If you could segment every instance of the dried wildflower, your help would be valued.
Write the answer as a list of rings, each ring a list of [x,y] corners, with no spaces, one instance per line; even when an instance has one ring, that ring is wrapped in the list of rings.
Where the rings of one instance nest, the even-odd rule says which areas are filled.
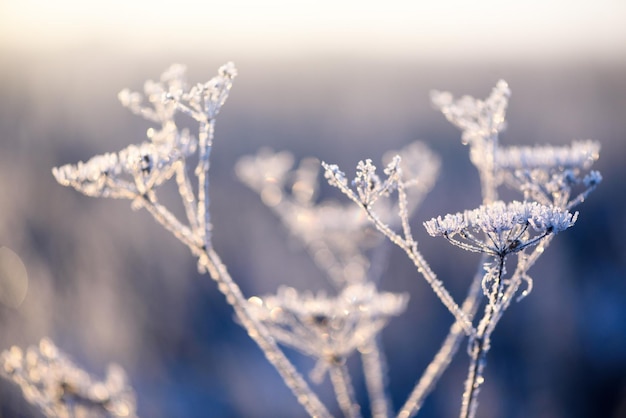
[[[427,232],[432,236],[443,236],[452,243],[466,250],[501,256],[520,251],[527,247],[535,244],[547,235],[560,232],[570,227],[575,223],[578,213],[572,214],[567,211],[551,206],[547,206],[534,202],[511,202],[507,204],[499,201],[488,205],[483,205],[476,209],[454,214],[450,214],[423,222]],[[532,235],[530,229],[534,230],[537,234]]]
[[[114,364],[109,365],[105,381],[97,381],[86,372],[79,368],[48,339],[44,337],[38,345],[29,347],[25,352],[15,346],[0,355],[1,373],[20,387],[27,401],[38,407],[45,416],[52,417],[136,417],[135,393],[128,384],[126,375],[122,368]]]
[[[353,184],[357,192],[359,199],[364,206],[369,206],[382,196],[386,196],[396,187],[396,176],[392,175],[391,180],[382,183],[376,172],[376,168],[370,159],[364,161],[360,161],[357,165],[357,170],[355,179],[353,180]],[[388,167],[386,171],[391,174],[397,174],[399,159],[395,159]]]
[[[86,195],[96,197],[128,198],[133,199],[170,179],[175,173],[175,164],[183,160],[195,151],[197,142],[186,130],[179,135],[175,136],[175,140],[165,143],[158,144],[150,142],[145,142],[139,145],[131,145],[116,153],[112,153],[96,156],[85,162],[80,162],[76,165],[70,164],[53,168],[52,172],[55,178],[61,185],[70,186]]]
[[[573,141],[571,145],[567,146],[553,146],[549,145],[530,147],[526,146],[522,147],[510,147],[502,148],[498,154],[498,164],[501,169],[509,170],[524,169],[535,169],[588,170],[591,166],[599,157],[600,144],[596,141],[588,140],[583,141]]]
[[[237,71],[232,61],[218,68],[218,76],[214,77],[204,84],[198,84],[191,88],[189,92],[182,95],[182,103],[186,102],[191,110],[193,110],[192,115],[196,115],[195,111],[202,114],[209,120],[214,119],[218,114],[228,97],[233,81],[237,74]],[[168,96],[176,101],[178,99],[174,96]],[[199,121],[203,119],[193,116]]]
[[[333,164],[321,163],[325,170],[324,175],[330,185],[338,188],[354,201],[365,207],[370,207],[382,197],[387,197],[399,187],[418,202],[434,183],[439,169],[439,160],[422,142],[414,142],[398,152],[390,152],[385,155],[386,166],[383,171],[386,176],[382,181],[376,172],[376,168],[370,159],[360,161],[357,165],[356,175],[352,183],[356,192],[349,188],[345,173],[341,171],[337,165]],[[390,220],[390,215],[384,217]]]
[[[383,162],[388,166],[395,167],[391,164],[396,156],[400,157],[399,164],[402,175],[401,179],[408,194],[410,200],[421,200],[428,191],[433,187],[438,175],[441,163],[439,157],[432,151],[422,141],[415,141],[398,151],[389,151],[383,157]],[[390,175],[386,170],[385,174]]]
[[[585,174],[599,157],[600,143],[587,139],[586,141],[574,141],[568,146],[505,147],[499,150],[497,159],[500,181],[523,193],[525,199],[532,199],[544,204],[550,204],[569,209],[583,201],[586,197],[601,181],[601,175],[596,171]],[[577,196],[572,198],[573,191],[577,186],[585,189]]]
[[[510,90],[506,81],[499,80],[489,97],[483,101],[466,95],[455,101],[451,93],[435,91],[431,93],[431,99],[435,107],[441,110],[445,117],[462,131],[462,139],[463,143],[470,146],[470,160],[477,167],[480,176],[484,203],[490,203],[497,200],[496,157],[498,146],[498,136],[506,127],[505,116]]]
[[[371,340],[386,324],[392,316],[396,316],[404,311],[408,298],[407,294],[378,293],[372,283],[347,286],[337,297],[329,297],[323,294],[300,293],[293,288],[283,287],[274,295],[261,298],[253,297],[249,301],[255,316],[266,325],[276,340],[318,360],[323,363],[343,362],[354,350]]]
[[[483,141],[497,135],[506,128],[505,114],[511,92],[506,81],[499,80],[488,98],[483,101],[469,96],[464,96],[455,101],[450,92],[433,91],[430,96],[434,106],[440,110],[449,121],[463,131],[462,137],[464,144],[475,146],[477,141]]]
[[[118,98],[123,106],[128,108],[134,113],[143,117],[148,120],[161,125],[163,129],[171,125],[176,111],[176,106],[174,102],[169,100],[163,100],[167,97],[173,97],[180,98],[187,89],[186,72],[186,67],[179,64],[173,64],[163,72],[158,82],[150,80],[146,81],[144,85],[144,94],[137,92],[132,92],[128,89],[124,89],[118,93]],[[144,96],[148,103],[144,105]]]

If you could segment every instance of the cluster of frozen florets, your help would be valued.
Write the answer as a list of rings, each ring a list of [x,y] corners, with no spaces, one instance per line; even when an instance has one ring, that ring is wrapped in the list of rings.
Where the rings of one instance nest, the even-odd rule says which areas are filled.
[[[385,178],[381,179],[377,173],[377,170],[371,159],[362,160],[357,164],[356,175],[352,182],[354,192],[348,184],[345,173],[335,164],[321,163],[325,170],[325,177],[330,185],[338,188],[355,202],[366,208],[372,209],[372,205],[384,197],[388,197],[395,190],[402,189],[403,193],[409,194],[413,200],[419,201],[430,189],[434,183],[439,169],[439,160],[422,142],[416,142],[396,153],[388,153],[386,157],[386,166],[383,171]]]
[[[505,114],[511,92],[508,85],[505,81],[499,80],[488,99],[482,100],[469,96],[464,96],[459,99],[455,100],[451,93],[447,92],[433,91],[430,96],[433,103],[444,115],[448,120],[463,132],[462,136],[464,143],[477,146],[476,142],[498,134],[506,128]]]
[[[586,197],[601,181],[602,177],[598,171],[589,171],[590,167],[599,157],[600,144],[596,141],[586,140],[584,141],[573,141],[571,145],[559,146],[552,146],[548,145],[531,147],[503,147],[498,150],[497,161],[500,176],[499,183],[503,183],[523,194],[525,199],[531,199],[544,204],[550,204],[569,209],[582,202]],[[574,194],[576,188],[581,189],[579,194]]]
[[[301,292],[289,287],[281,287],[275,295],[250,298],[249,302],[256,315],[267,327],[276,340],[318,360],[323,363],[343,362],[353,351],[367,343],[384,327],[391,317],[399,315],[405,310],[408,298],[407,294],[379,293],[372,283],[349,285],[335,297],[320,293],[316,295],[310,292]]]
[[[178,129],[174,119],[176,112],[188,114],[200,122],[206,122],[214,119],[228,96],[236,71],[232,62],[220,67],[219,75],[204,84],[199,84],[188,90],[185,78],[186,68],[180,65],[174,65],[163,74],[160,82],[148,81],[144,87],[147,104],[143,103],[144,97],[141,93],[124,90],[118,95],[121,103],[135,113],[150,121],[161,125],[160,129],[150,128],[147,132],[148,141],[135,145],[131,145],[118,152],[96,156],[84,163],[70,164],[53,169],[53,173],[58,182],[65,186],[70,186],[89,196],[133,199],[145,194],[153,188],[172,178],[181,162],[194,153],[198,147],[198,140],[185,129]]]
[[[108,153],[94,157],[86,162],[80,162],[75,165],[69,164],[53,169],[53,173],[56,179],[61,185],[73,187],[86,195],[96,197],[126,198],[132,199],[144,194],[170,179],[176,172],[177,164],[195,152],[198,141],[185,130],[166,141],[158,142],[145,142],[138,145],[131,145],[116,153]]]
[[[64,418],[79,417],[136,417],[134,392],[127,382],[126,374],[120,366],[113,364],[108,367],[106,379],[102,381],[95,380],[86,372],[79,368],[48,339],[43,338],[37,346],[28,347],[25,352],[18,347],[14,346],[0,355],[1,373],[20,387],[26,400],[35,405],[47,416]]]
[[[507,253],[517,252],[529,246],[537,243],[539,239],[553,233],[555,234],[572,226],[576,221],[577,213],[573,214],[552,206],[545,206],[535,202],[520,202],[514,201],[507,204],[499,201],[488,205],[483,205],[476,209],[434,218],[423,223],[427,231],[432,236],[443,236],[454,244],[467,250],[495,255],[503,255]],[[529,226],[535,231],[536,235],[530,236]]]

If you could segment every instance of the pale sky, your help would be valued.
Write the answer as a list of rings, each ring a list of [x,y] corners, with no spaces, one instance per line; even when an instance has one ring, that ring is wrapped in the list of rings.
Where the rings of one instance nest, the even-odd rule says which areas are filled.
[[[0,46],[15,49],[45,49],[93,44],[158,49],[182,47],[227,49],[238,48],[260,53],[269,52],[273,53],[316,50],[338,52],[405,54],[419,50],[421,54],[475,54],[483,56],[522,54],[589,54],[626,57],[626,0],[531,0],[519,1],[493,0],[369,1],[223,0],[219,1],[163,0],[110,0],[106,1],[62,0],[0,0]]]

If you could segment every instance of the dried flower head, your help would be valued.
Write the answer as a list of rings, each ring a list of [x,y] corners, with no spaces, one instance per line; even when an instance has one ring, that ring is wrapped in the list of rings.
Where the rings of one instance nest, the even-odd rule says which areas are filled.
[[[122,105],[137,114],[154,123],[161,124],[163,128],[167,127],[173,122],[173,118],[177,110],[174,102],[169,100],[164,100],[167,96],[180,98],[187,89],[186,72],[187,70],[185,66],[180,64],[173,64],[163,72],[158,82],[151,80],[144,82],[144,94],[137,92],[133,92],[128,89],[124,89],[118,93],[118,98]],[[148,102],[144,104],[144,98]]]
[[[258,320],[264,323],[277,341],[294,348],[325,363],[342,362],[355,350],[372,339],[386,324],[392,316],[397,316],[405,310],[408,298],[407,294],[378,293],[372,283],[347,286],[337,297],[329,297],[324,294],[300,293],[293,288],[283,287],[274,295],[261,298],[255,296],[249,300],[251,309]]]
[[[232,62],[227,63],[218,69],[218,75],[214,77],[207,82],[202,84],[198,84],[191,88],[190,91],[182,96],[182,101],[188,103],[189,107],[195,111],[202,113],[208,120],[214,119],[218,114],[228,97],[233,81],[237,74],[237,70]],[[176,100],[178,98],[169,96]]]
[[[600,144],[596,141],[587,140],[583,141],[573,141],[571,145],[563,146],[508,147],[498,149],[497,162],[501,182],[523,193],[525,199],[532,199],[544,204],[550,204],[569,209],[583,201],[586,197],[601,181],[601,175],[596,171],[585,174],[599,157]],[[573,191],[577,186],[585,188],[580,194],[572,199]]]
[[[94,380],[88,373],[78,367],[54,345],[51,340],[43,338],[38,345],[29,347],[25,352],[15,346],[0,355],[1,373],[20,387],[27,401],[38,407],[45,416],[62,418],[79,417],[136,417],[135,393],[128,384],[126,375],[122,368],[114,364],[109,365],[105,381]]]
[[[325,170],[324,174],[330,185],[338,188],[354,201],[365,207],[371,206],[383,197],[388,197],[390,193],[397,189],[400,183],[403,190],[414,200],[419,201],[430,189],[433,185],[438,173],[440,163],[438,157],[429,150],[423,143],[417,141],[397,152],[388,152],[383,159],[387,164],[383,171],[386,177],[382,179],[378,176],[375,166],[370,159],[360,161],[357,165],[356,175],[352,183],[355,193],[349,188],[345,173],[341,171],[337,165],[333,164],[321,163]],[[390,211],[384,218],[388,219],[394,211]]]
[[[402,171],[402,180],[407,192],[411,198],[416,198],[416,194],[420,194],[420,199],[433,187],[438,175],[441,164],[440,159],[427,145],[420,141],[415,141],[397,151],[388,151],[383,157],[383,162],[388,166],[391,164],[396,156],[400,157],[399,163]]]
[[[465,144],[477,145],[477,141],[481,142],[491,137],[496,136],[506,128],[505,114],[511,92],[506,81],[499,80],[487,99],[483,100],[476,99],[470,96],[464,96],[459,99],[455,100],[452,94],[448,92],[433,91],[430,96],[434,106],[440,110],[448,120],[463,132],[462,139]]]
[[[86,195],[96,197],[128,198],[132,199],[147,192],[171,178],[175,172],[175,164],[182,161],[196,150],[197,142],[186,130],[179,135],[175,135],[171,141],[161,143],[145,142],[138,145],[131,145],[116,153],[112,153],[96,156],[85,162],[80,162],[76,165],[70,164],[53,168],[52,172],[55,178],[61,185],[70,186]]]
[[[427,232],[432,236],[443,236],[455,245],[470,251],[481,252],[496,256],[503,256],[509,253],[517,252],[537,243],[543,238],[550,234],[554,234],[573,226],[577,218],[578,213],[574,214],[556,207],[542,205],[536,202],[522,202],[514,201],[507,204],[500,200],[492,204],[483,205],[476,209],[454,214],[450,214],[423,222]],[[534,235],[530,233],[530,229],[534,231]]]

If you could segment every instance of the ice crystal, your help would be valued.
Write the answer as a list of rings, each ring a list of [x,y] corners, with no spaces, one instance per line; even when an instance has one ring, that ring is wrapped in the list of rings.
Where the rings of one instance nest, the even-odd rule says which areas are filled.
[[[29,347],[25,352],[18,347],[14,346],[0,355],[1,373],[20,387],[27,401],[37,406],[43,414],[49,417],[127,417],[131,418],[136,416],[135,395],[127,380],[126,374],[120,366],[113,364],[109,365],[105,381],[96,380],[83,370],[78,367],[48,339],[44,338],[35,346]]]
[[[347,286],[337,297],[330,297],[322,293],[315,295],[308,292],[300,293],[293,288],[285,287],[280,288],[277,294],[260,298],[254,297],[250,299],[250,307],[259,320],[263,322],[277,341],[297,349],[303,353],[317,359],[322,363],[330,364],[344,361],[354,350],[370,341],[386,324],[392,316],[397,316],[405,310],[408,298],[407,294],[379,293],[371,283]]]
[[[553,206],[547,206],[534,202],[522,202],[514,201],[507,204],[500,200],[491,204],[483,205],[476,209],[454,214],[448,214],[443,217],[439,216],[423,223],[427,231],[432,236],[443,236],[455,245],[467,250],[495,255],[501,255],[520,251],[528,246],[536,244],[540,239],[550,234],[555,234],[570,227],[575,223],[578,213],[572,213]],[[537,233],[531,237],[529,226]],[[487,239],[474,235],[478,233],[484,234]]]

